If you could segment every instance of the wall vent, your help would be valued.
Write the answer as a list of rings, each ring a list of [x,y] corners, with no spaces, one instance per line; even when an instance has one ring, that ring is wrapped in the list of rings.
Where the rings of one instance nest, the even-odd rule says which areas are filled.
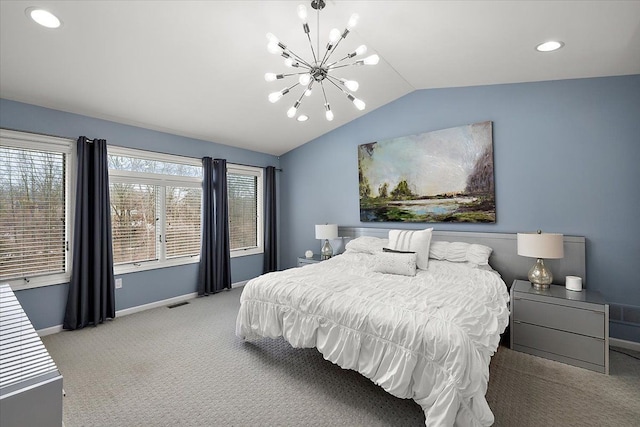
[[[610,320],[627,324],[640,327],[640,306],[636,306],[616,304],[610,304]]]

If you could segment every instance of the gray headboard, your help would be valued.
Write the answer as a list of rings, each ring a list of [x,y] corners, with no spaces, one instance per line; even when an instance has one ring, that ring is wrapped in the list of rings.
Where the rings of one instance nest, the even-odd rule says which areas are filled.
[[[489,261],[492,267],[500,273],[506,284],[510,287],[514,279],[527,279],[528,270],[536,263],[534,259],[517,255],[516,233],[490,233],[445,231],[433,230],[432,241],[452,241],[481,244],[491,247],[493,251]],[[564,259],[545,260],[545,264],[549,267],[554,277],[554,284],[564,284],[566,275],[573,275],[581,277],[586,281],[585,255],[585,238],[577,236],[564,236]],[[355,238],[361,236],[371,236],[387,239],[389,228],[347,227],[339,227],[339,236],[346,238]]]

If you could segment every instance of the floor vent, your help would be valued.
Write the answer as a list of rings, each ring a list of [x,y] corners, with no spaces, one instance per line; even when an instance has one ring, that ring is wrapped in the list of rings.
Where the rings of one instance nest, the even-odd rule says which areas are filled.
[[[181,302],[166,306],[170,309],[178,307],[189,304],[190,303],[186,301],[182,301],[184,302]]]

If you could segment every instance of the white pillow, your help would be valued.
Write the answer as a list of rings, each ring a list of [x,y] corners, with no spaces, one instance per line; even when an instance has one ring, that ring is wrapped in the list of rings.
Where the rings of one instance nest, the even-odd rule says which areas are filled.
[[[445,260],[453,262],[469,262],[478,265],[489,265],[488,261],[492,251],[490,247],[478,244],[472,244],[460,242],[433,241],[430,246],[430,258],[438,260]]]
[[[345,246],[345,251],[364,253],[375,254],[382,251],[383,247],[388,246],[388,240],[370,236],[362,236],[349,241]]]
[[[415,252],[417,256],[417,268],[425,270],[428,269],[428,263],[431,237],[433,228],[429,228],[424,230],[389,230],[389,247],[394,250]]]
[[[394,274],[408,276],[416,276],[416,265],[417,253],[384,252],[376,253],[375,263],[373,271],[390,274]]]

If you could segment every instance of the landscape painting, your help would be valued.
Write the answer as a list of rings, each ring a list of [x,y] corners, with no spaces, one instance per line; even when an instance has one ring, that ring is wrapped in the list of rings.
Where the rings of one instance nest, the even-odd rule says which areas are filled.
[[[458,127],[364,144],[358,147],[359,188],[360,196],[360,219],[364,222],[455,222],[496,223],[493,155],[492,122],[487,121]]]

